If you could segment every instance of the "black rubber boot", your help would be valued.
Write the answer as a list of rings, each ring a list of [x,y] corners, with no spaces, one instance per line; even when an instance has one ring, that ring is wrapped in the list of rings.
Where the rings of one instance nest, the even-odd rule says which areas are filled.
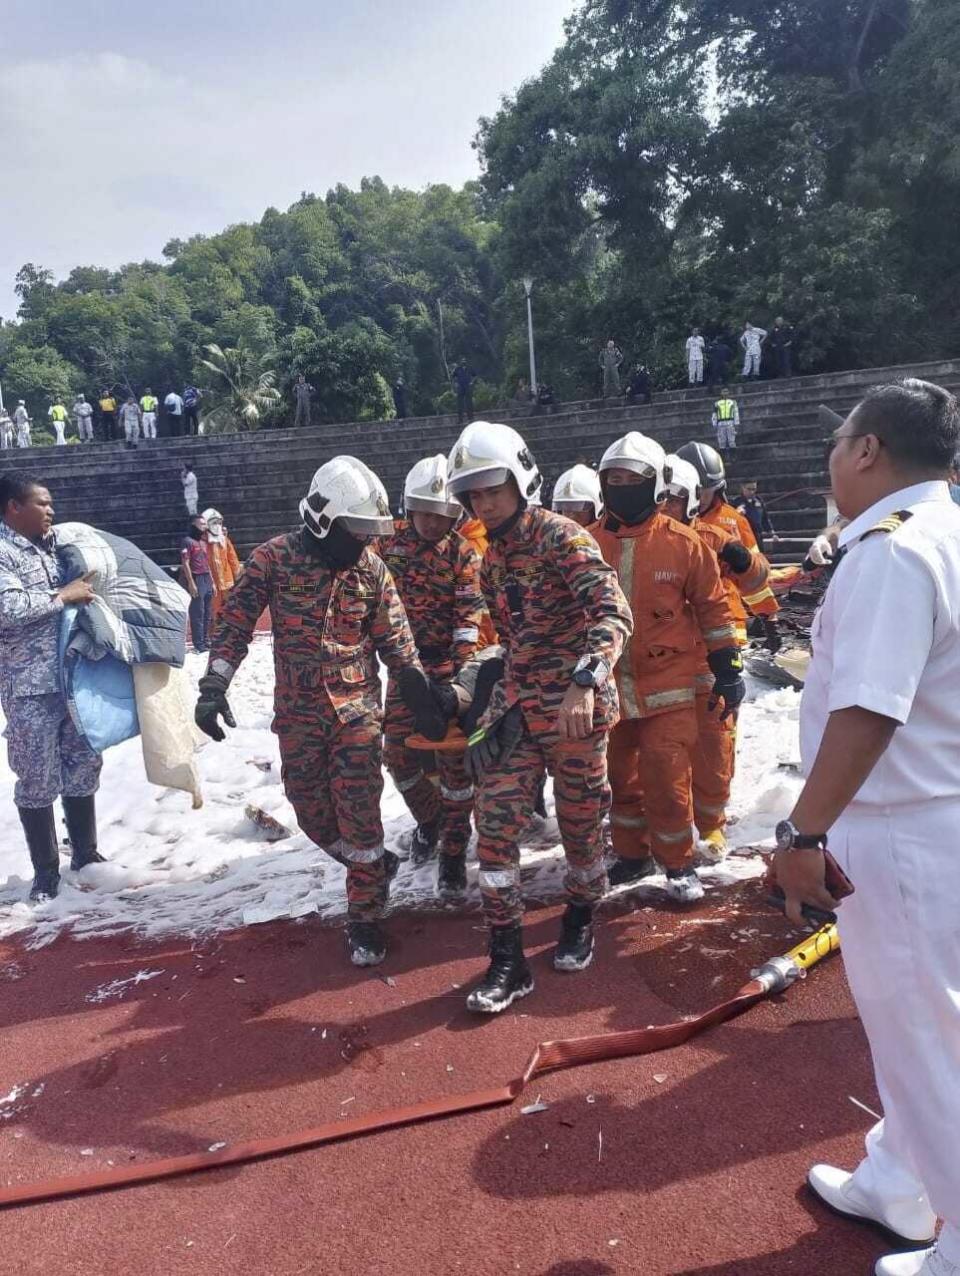
[[[438,860],[438,870],[437,885],[438,895],[443,899],[460,899],[466,894],[466,854],[447,854],[441,853]]]
[[[32,901],[41,902],[57,896],[60,882],[59,863],[59,850],[53,809],[52,805],[42,808],[17,808],[24,831],[34,872],[34,878],[29,897]]]
[[[571,902],[567,906],[561,921],[561,934],[553,959],[554,968],[560,971],[573,972],[583,970],[591,963],[594,950],[594,935],[592,922],[593,910],[591,903]]]
[[[347,942],[352,964],[363,967],[378,965],[383,961],[386,955],[386,941],[378,923],[374,921],[352,920],[347,923]]]
[[[524,955],[522,940],[522,926],[492,927],[489,951],[490,965],[482,981],[467,997],[467,1007],[471,1012],[490,1014],[499,1013],[511,1005],[515,999],[524,997],[533,991],[534,983],[533,977]]]
[[[411,839],[410,857],[414,867],[419,867],[433,859],[436,854],[439,835],[439,824],[435,822],[430,824],[422,824],[418,825]]]
[[[62,797],[62,803],[71,849],[71,870],[78,871],[90,864],[105,862],[105,858],[97,852],[98,843],[94,795],[80,797]]]
[[[456,717],[458,709],[458,698],[451,684],[434,681],[420,670],[412,667],[405,667],[398,676],[398,685],[401,697],[405,705],[412,713],[417,731],[427,739],[439,741],[445,739],[449,722]]]
[[[386,885],[388,889],[393,880],[396,876],[399,868],[400,861],[400,857],[392,851],[385,850],[384,855],[384,868]]]
[[[656,862],[652,856],[648,856],[638,859],[629,859],[617,857],[608,870],[608,881],[611,888],[634,883],[647,876],[654,874],[657,870]]]

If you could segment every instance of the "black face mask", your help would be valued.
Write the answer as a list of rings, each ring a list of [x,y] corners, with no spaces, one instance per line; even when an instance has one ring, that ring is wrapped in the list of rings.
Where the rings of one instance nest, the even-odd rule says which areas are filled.
[[[657,507],[654,498],[656,479],[650,478],[641,483],[621,486],[609,484],[605,485],[604,500],[607,511],[621,523],[630,526],[642,523],[654,513]]]
[[[338,521],[334,521],[325,537],[321,539],[314,536],[306,526],[303,530],[302,543],[305,551],[333,571],[343,570],[357,564],[366,544],[345,530]]]
[[[204,533],[199,528],[194,525],[191,525],[188,530],[189,537],[198,540],[202,539]]]

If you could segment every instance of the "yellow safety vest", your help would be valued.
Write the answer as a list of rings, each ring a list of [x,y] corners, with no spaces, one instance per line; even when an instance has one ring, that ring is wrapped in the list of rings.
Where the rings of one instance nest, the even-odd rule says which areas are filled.
[[[158,403],[158,399],[155,396],[145,395],[140,399],[140,406],[144,412],[155,412]]]
[[[68,419],[68,415],[66,409],[59,405],[53,405],[51,412],[52,419],[57,422],[64,422]]]
[[[727,398],[716,402],[715,407],[719,421],[732,420],[736,409],[736,402]]]
[[[106,397],[99,400],[99,405],[102,412],[106,413],[114,411],[116,406],[115,400],[111,397]]]

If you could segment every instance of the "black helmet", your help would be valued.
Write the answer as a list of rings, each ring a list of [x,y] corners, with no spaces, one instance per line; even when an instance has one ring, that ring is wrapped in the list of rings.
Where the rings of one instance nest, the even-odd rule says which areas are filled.
[[[694,466],[700,478],[701,486],[704,491],[718,491],[726,485],[726,477],[724,463],[719,453],[710,445],[697,442],[690,442],[678,449],[676,455]]]

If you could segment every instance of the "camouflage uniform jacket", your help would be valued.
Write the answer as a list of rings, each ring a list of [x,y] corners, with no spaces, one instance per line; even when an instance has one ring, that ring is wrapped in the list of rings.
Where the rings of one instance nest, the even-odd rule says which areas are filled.
[[[396,582],[424,666],[435,674],[445,670],[447,675],[460,669],[475,654],[480,636],[480,624],[487,609],[480,588],[480,557],[468,542],[454,530],[433,545],[423,540],[412,526],[406,525],[385,542],[380,552]]]
[[[570,687],[575,666],[582,657],[597,657],[608,672],[612,671],[634,626],[631,612],[614,570],[605,562],[593,537],[572,521],[538,507],[527,508],[503,537],[492,537],[481,568],[481,586],[506,654],[505,677],[497,688],[483,722],[493,721],[514,704],[521,704],[528,729],[534,735],[552,734],[561,702]],[[614,679],[610,675],[595,690],[594,730],[609,729],[619,718],[619,704]]]
[[[60,568],[56,553],[55,532],[42,543],[31,542],[0,520],[0,690],[5,698],[50,694],[60,691],[58,648],[62,604],[56,594],[61,584]]]
[[[303,550],[300,530],[274,538],[255,549],[218,615],[211,643],[209,670],[229,680],[245,656],[260,614],[269,607],[273,633],[275,673],[275,712],[278,718],[329,717],[329,709],[342,724],[381,716],[381,689],[374,656],[375,650],[391,672],[419,662],[411,630],[391,574],[378,556],[365,548],[355,566],[334,572]]]

